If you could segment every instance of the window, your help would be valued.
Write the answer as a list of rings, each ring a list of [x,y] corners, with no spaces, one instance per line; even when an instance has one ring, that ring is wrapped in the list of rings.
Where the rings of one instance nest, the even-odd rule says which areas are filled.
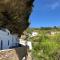
[[[9,45],[9,39],[8,41],[8,47]]]
[[[3,48],[3,40],[1,40],[1,51]]]

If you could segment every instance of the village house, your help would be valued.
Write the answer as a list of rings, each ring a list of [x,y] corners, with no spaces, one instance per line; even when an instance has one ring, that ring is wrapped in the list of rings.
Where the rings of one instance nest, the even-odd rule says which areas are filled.
[[[5,29],[0,29],[0,50],[9,49],[13,47],[18,46],[18,38],[16,34],[12,35],[13,34],[10,34],[9,30]]]
[[[27,47],[24,45],[20,44],[18,36],[15,34],[11,34],[9,30],[7,29],[0,29],[0,58],[1,60],[5,59],[6,60],[6,59],[10,60],[8,59],[12,60],[10,59],[17,60],[21,60],[25,57],[26,60],[27,51]],[[7,58],[8,57],[10,58]]]
[[[32,37],[37,36],[39,34],[36,32],[32,32],[31,38]]]
[[[47,35],[51,35],[60,34],[60,31],[50,31],[47,33]]]

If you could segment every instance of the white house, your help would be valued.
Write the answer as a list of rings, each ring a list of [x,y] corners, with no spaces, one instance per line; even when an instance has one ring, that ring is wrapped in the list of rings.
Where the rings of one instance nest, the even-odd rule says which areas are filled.
[[[18,41],[17,38],[18,38],[16,34],[15,35],[11,35],[9,31],[10,30],[4,29],[0,29],[0,50],[7,49],[11,48],[18,45],[18,43],[17,45]]]
[[[51,35],[55,35],[57,33],[55,32],[51,32]]]
[[[37,36],[39,34],[36,32],[32,32],[32,37]]]
[[[56,32],[52,31],[51,34],[51,35],[60,34],[60,31],[54,31]]]

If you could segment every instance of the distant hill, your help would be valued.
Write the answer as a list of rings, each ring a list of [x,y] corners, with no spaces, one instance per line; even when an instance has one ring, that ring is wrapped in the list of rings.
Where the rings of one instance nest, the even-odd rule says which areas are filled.
[[[39,30],[37,31],[42,30],[56,30],[60,31],[60,27],[59,27],[53,26],[55,27],[46,27],[34,28],[28,28],[27,31],[28,32],[36,31]]]

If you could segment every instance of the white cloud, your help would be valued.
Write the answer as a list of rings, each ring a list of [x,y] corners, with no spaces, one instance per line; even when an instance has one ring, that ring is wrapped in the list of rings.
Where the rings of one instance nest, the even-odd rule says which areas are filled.
[[[57,9],[57,11],[60,7],[60,0],[55,1],[53,0],[50,0],[42,2],[45,3],[40,6],[42,6],[42,10],[45,11],[52,11]]]
[[[52,4],[51,3],[50,8],[53,10],[60,6],[59,2],[57,2]]]

